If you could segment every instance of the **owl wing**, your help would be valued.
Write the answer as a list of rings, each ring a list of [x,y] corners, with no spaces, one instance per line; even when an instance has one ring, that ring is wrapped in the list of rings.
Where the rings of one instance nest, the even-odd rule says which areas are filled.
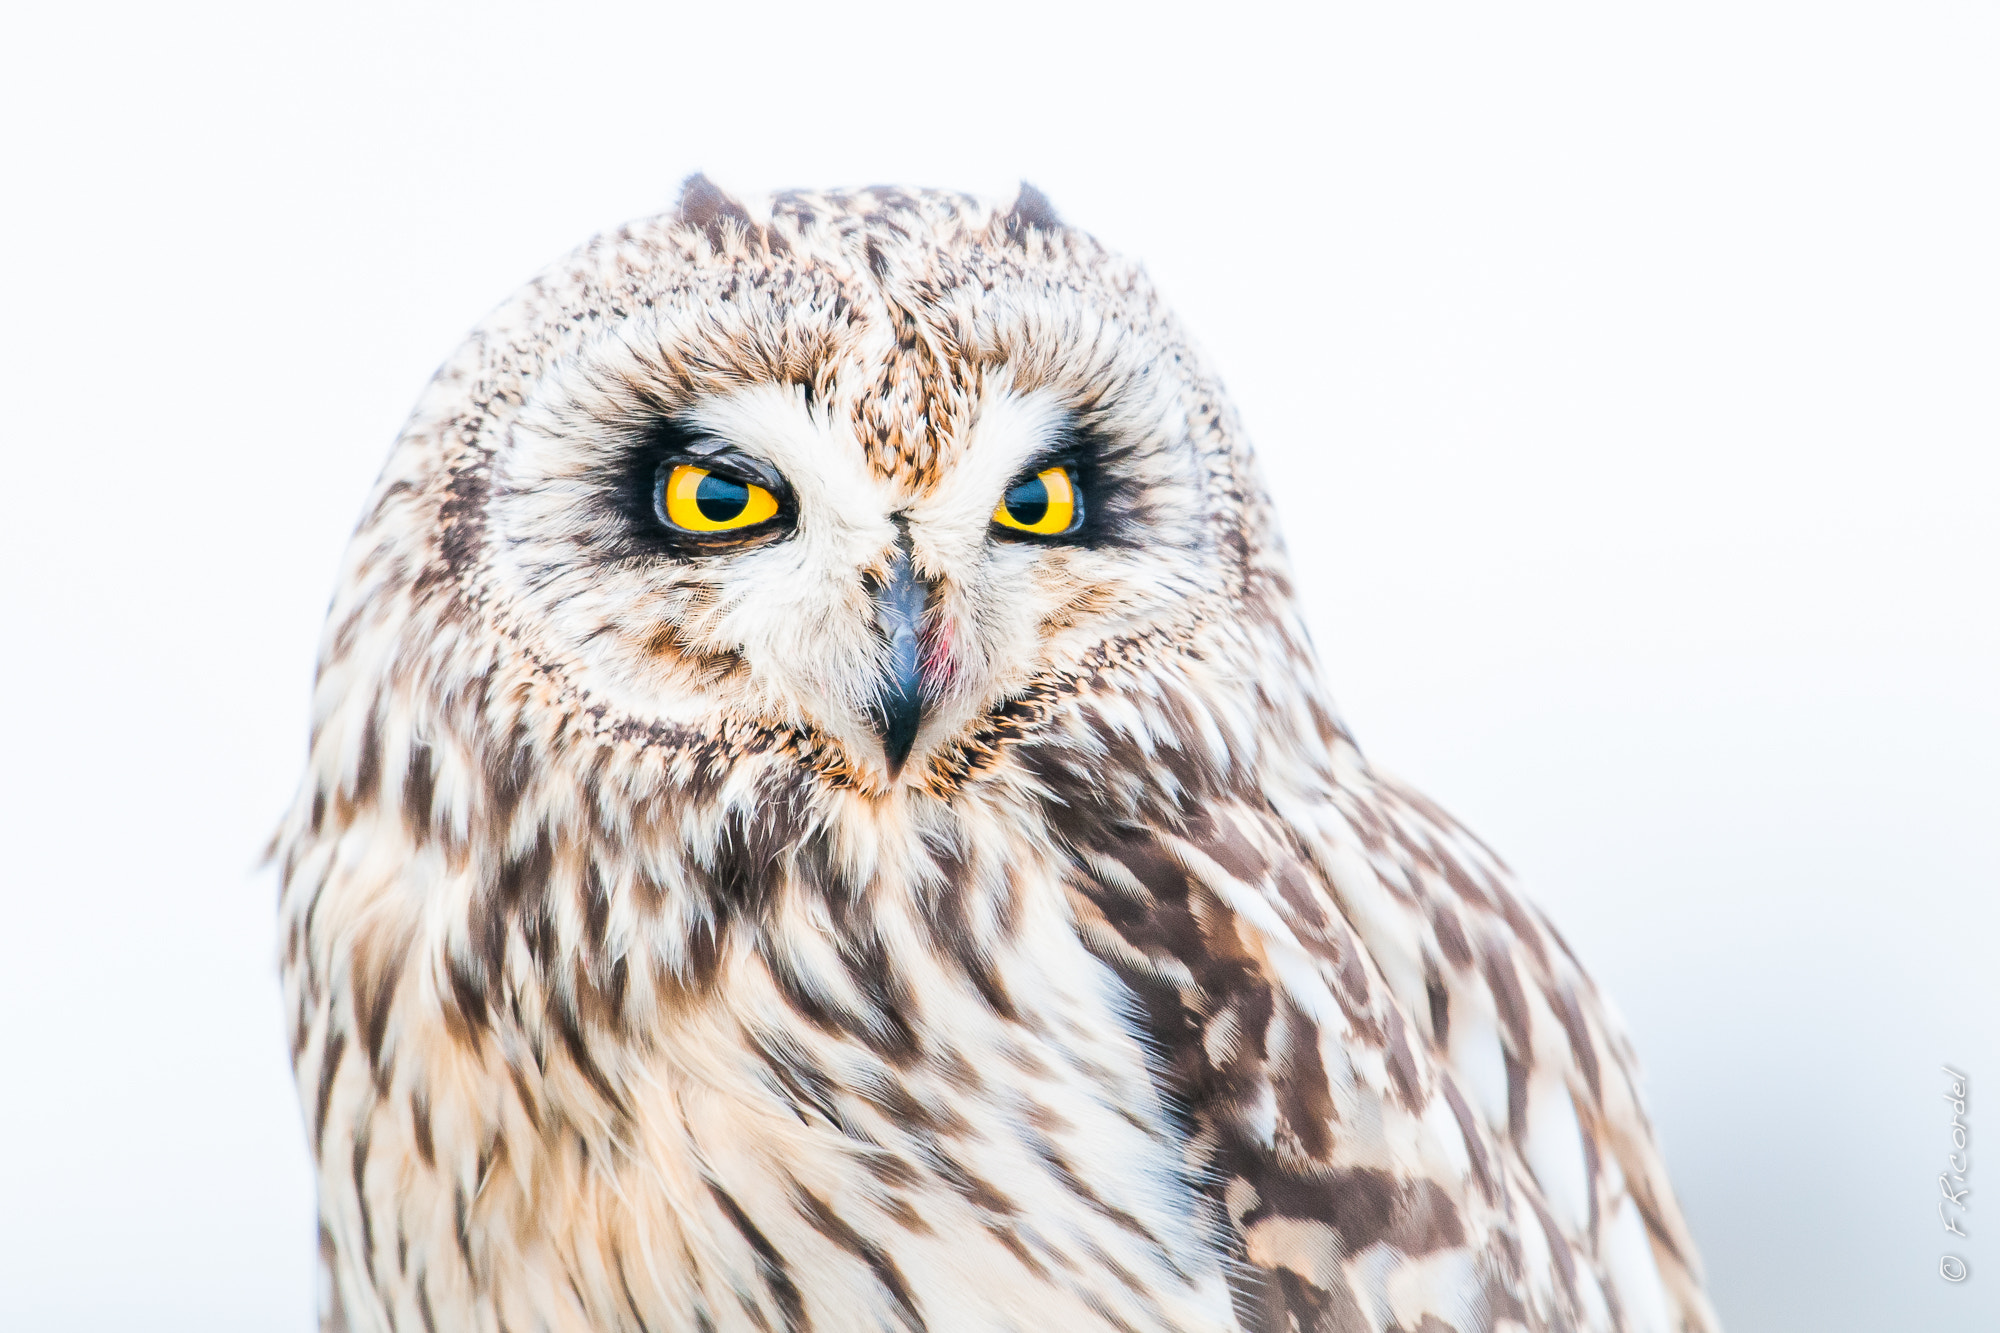
[[[1336,748],[1334,782],[1286,809],[1265,790],[1178,803],[1170,816],[1116,818],[1108,801],[1067,827],[1078,867],[1070,891],[1084,939],[1132,990],[1157,1049],[1163,1084],[1184,1114],[1192,1167],[1208,1182],[1236,1245],[1238,1313],[1246,1330],[1468,1330],[1498,1328],[1700,1332],[1718,1327],[1701,1290],[1697,1259],[1637,1094],[1634,1056],[1614,1017],[1555,930],[1510,888],[1503,864],[1433,804],[1370,773],[1350,744]]]

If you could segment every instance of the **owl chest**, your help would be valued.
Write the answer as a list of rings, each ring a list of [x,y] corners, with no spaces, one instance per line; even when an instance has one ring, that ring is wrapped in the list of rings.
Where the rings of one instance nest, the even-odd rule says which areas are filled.
[[[743,1023],[738,1076],[680,1088],[666,1133],[682,1139],[688,1197],[682,1204],[699,1237],[689,1279],[722,1327],[726,1306],[749,1302],[782,1317],[788,1283],[813,1328],[1093,1329],[1216,1329],[1233,1327],[1214,1233],[1184,1169],[1182,1149],[1106,980],[1081,967],[1064,985],[1045,975],[1040,999],[1003,1016],[959,991],[912,999],[921,1018],[907,1038],[849,1031],[816,1015],[752,1005]]]
[[[1120,984],[1080,946],[1066,916],[1027,911],[1012,923],[1005,948],[956,949],[919,919],[874,921],[865,930],[774,932],[728,957],[703,1003],[659,1014],[649,1032],[591,1046],[588,1078],[553,1033],[490,1031],[475,1068],[446,1024],[408,1041],[434,1051],[420,1132],[409,1136],[373,1090],[354,1084],[365,1171],[321,1170],[338,1284],[392,1327],[871,1330],[1234,1329],[1215,1221],[1185,1169],[1183,1143],[1156,1089]],[[360,1160],[334,1150],[322,1162]]]

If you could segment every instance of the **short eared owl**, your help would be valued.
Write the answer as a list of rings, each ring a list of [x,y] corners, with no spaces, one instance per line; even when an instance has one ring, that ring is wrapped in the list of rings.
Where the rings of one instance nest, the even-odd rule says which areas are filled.
[[[1373,772],[1326,698],[1263,483],[1225,396],[1138,269],[1062,223],[1032,188],[1009,203],[898,189],[786,194],[753,211],[696,176],[675,211],[588,242],[495,312],[434,379],[392,453],[346,558],[323,644],[307,775],[281,836],[283,967],[297,1076],[318,1174],[327,1326],[357,1330],[1194,1331],[1712,1330],[1696,1258],[1636,1092],[1631,1049],[1580,965],[1487,849],[1425,799]]]

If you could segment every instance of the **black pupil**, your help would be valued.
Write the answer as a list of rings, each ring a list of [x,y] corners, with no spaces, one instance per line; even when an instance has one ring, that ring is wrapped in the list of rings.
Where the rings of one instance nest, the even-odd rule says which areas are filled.
[[[702,516],[712,522],[723,522],[738,517],[749,504],[749,491],[745,485],[711,474],[701,478],[694,500]]]
[[[1038,476],[1006,492],[1005,500],[1008,514],[1016,523],[1029,527],[1039,524],[1046,516],[1050,501],[1048,489],[1043,480]]]

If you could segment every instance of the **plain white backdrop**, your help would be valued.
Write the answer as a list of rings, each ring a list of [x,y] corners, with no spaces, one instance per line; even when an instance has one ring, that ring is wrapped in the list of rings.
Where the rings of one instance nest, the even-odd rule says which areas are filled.
[[[1623,1009],[1649,1069],[1652,1104],[1726,1324],[1736,1331],[2000,1328],[2000,1134],[2000,850],[2000,16],[1985,3],[1650,6],[983,7],[751,4],[43,6],[11,15],[0,65],[6,203],[0,207],[1,677],[7,762],[0,766],[0,1325],[10,1330],[306,1330],[312,1306],[311,1183],[279,1025],[269,876],[256,867],[302,760],[310,670],[338,554],[404,412],[468,326],[535,270],[596,230],[663,208],[691,169],[741,190],[892,181],[1009,193],[1026,176],[1071,220],[1145,262],[1230,384],[1275,485],[1327,675],[1370,755],[1426,788],[1507,855]],[[1972,1075],[1972,1238],[1948,1244],[1934,1207],[1949,1145],[1944,1062]],[[1962,1287],[1936,1275],[1945,1252],[1972,1264]]]

